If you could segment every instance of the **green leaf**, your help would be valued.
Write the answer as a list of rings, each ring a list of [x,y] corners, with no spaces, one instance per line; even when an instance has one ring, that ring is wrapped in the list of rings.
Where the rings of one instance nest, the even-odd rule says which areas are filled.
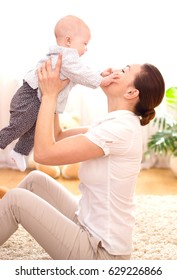
[[[168,89],[167,89],[165,93],[165,98],[166,102],[169,106],[173,106],[173,107],[177,108],[177,87],[172,87]]]
[[[165,155],[170,154],[177,156],[177,114],[176,116],[177,110],[177,87],[172,87],[168,89],[167,88],[165,95],[166,109],[161,116],[156,117],[153,122],[153,124],[157,126],[157,131],[152,135],[150,137],[147,144],[147,150],[144,155],[150,155],[153,151],[156,155],[160,155],[165,154]]]

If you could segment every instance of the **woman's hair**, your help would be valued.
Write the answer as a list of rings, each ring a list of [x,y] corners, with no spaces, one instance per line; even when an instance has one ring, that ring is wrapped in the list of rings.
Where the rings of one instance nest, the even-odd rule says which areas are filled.
[[[154,108],[158,106],[160,104],[163,99],[165,91],[165,83],[161,73],[160,72],[155,66],[146,63],[141,66],[141,72],[136,77],[134,83],[135,88],[139,90],[139,102],[136,104],[135,109],[135,113],[139,116],[141,117],[140,120],[142,126],[143,126],[149,123],[155,116],[155,112]]]

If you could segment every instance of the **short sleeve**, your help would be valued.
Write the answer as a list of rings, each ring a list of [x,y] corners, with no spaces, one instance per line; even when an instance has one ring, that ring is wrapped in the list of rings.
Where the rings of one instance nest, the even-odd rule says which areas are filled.
[[[108,155],[109,153],[109,149],[106,144],[105,141],[105,139],[100,138],[98,134],[99,133],[95,133],[96,131],[95,132],[92,128],[92,130],[89,130],[85,135],[87,138],[98,146],[102,148],[104,152],[105,155]]]
[[[113,154],[116,155],[122,155],[126,153],[128,149],[131,144],[132,135],[132,131],[126,127],[125,126],[125,125],[120,122],[119,122],[112,120],[105,123],[90,128],[86,134],[86,137],[91,141],[103,149],[105,155]]]

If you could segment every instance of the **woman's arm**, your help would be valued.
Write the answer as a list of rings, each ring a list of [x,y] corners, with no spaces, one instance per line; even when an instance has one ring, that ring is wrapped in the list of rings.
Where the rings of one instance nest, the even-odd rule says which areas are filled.
[[[70,132],[63,132],[61,131],[58,135],[61,140],[57,141],[55,140],[56,135],[54,131],[54,126],[56,125],[54,119],[54,115],[58,92],[62,90],[66,84],[66,81],[61,81],[58,74],[60,72],[61,62],[61,56],[59,56],[55,69],[52,69],[51,62],[50,60],[44,63],[38,71],[39,84],[41,89],[42,95],[41,103],[37,121],[35,133],[34,152],[34,160],[42,164],[51,165],[58,165],[67,164],[84,161],[90,159],[98,157],[105,155],[104,154],[103,150],[92,142],[83,134],[86,130],[82,131],[81,129],[82,134],[74,135],[71,129]],[[76,128],[77,132],[78,133],[78,128]],[[58,128],[60,132],[60,127],[58,127]]]
[[[87,132],[88,128],[89,127],[79,127],[66,129],[62,129],[60,123],[59,119],[59,115],[57,114],[55,114],[54,121],[54,128],[55,140],[58,141],[67,137],[79,134],[83,134]]]

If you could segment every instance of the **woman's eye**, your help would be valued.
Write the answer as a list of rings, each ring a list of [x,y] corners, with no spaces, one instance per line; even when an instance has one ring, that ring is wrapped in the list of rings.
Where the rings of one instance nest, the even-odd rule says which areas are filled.
[[[125,71],[126,70],[122,69],[122,72],[125,73]]]

